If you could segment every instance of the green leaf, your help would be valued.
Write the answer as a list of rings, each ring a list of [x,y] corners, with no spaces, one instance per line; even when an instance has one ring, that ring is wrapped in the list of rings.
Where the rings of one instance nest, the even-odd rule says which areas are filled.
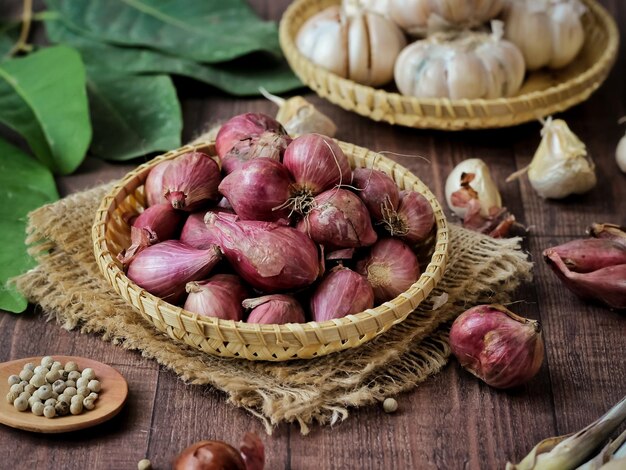
[[[186,76],[211,85],[234,95],[243,96],[259,94],[258,88],[262,86],[272,93],[280,93],[302,87],[302,83],[293,73],[284,59],[279,60],[265,55],[254,57],[249,56],[233,61],[216,65],[199,64],[191,60],[172,56],[152,50],[129,47],[118,47],[89,38],[69,29],[58,19],[46,20],[46,28],[49,39],[53,42],[69,44],[79,50],[87,68],[89,75],[97,75],[127,73],[165,73]]]
[[[164,75],[146,76],[131,76],[127,75],[109,76],[100,76],[91,73],[87,83],[94,134],[91,149],[94,155],[104,159],[117,160],[126,160],[151,152],[179,147],[181,143],[182,117],[175,89],[169,77]]]
[[[0,265],[0,309],[16,312],[21,312],[27,307],[27,301],[11,287],[6,286],[7,280],[24,272],[36,264],[27,253],[25,242],[26,217],[29,212],[45,204],[58,199],[58,195],[52,175],[47,168],[20,150],[0,138],[0,220],[2,220],[2,230],[0,230]]]
[[[0,23],[0,59],[4,60],[7,58],[7,54],[10,52],[17,41],[20,33],[21,23],[17,22],[11,23]]]
[[[94,38],[120,45],[142,46],[165,51],[177,56],[182,56],[196,61],[212,63],[226,61],[256,51],[266,51],[280,55],[276,24],[259,19],[244,0],[82,0],[45,0],[51,10],[57,11],[70,28]]]
[[[11,59],[0,63],[0,120],[25,138],[37,158],[52,171],[59,174],[68,174],[74,171],[83,161],[91,136],[85,87],[85,71],[78,52],[68,47],[59,46],[44,49],[22,58]]]

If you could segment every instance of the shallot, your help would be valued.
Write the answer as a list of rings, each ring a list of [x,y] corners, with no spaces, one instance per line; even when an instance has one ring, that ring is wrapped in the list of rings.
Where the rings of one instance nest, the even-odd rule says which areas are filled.
[[[479,305],[464,312],[455,320],[451,328],[449,339],[451,350],[464,368],[491,386],[504,389],[524,384],[537,374],[542,364],[544,356],[544,346],[539,322],[521,317],[500,305]]]
[[[129,248],[119,253],[118,258],[125,265],[131,262],[137,253],[146,247],[154,244],[177,237],[181,225],[184,219],[184,213],[177,211],[168,203],[153,205],[144,210],[135,220],[131,228],[131,244]]]
[[[204,250],[199,250],[188,246],[177,240],[169,240],[151,246],[138,253],[128,268],[127,276],[139,286],[156,296],[173,303],[177,302],[185,294],[185,286],[188,282],[200,280],[206,277],[221,259],[221,253],[218,247],[214,245]]]
[[[626,228],[615,224],[606,223],[602,224],[597,223],[593,223],[587,230],[589,234],[593,237],[597,238],[608,239],[626,246]]]
[[[287,169],[280,162],[263,158],[247,161],[241,168],[230,173],[223,179],[219,186],[219,191],[226,197],[237,214],[242,220],[281,221],[288,221],[289,212],[286,208],[286,203],[290,196],[290,189],[292,185],[292,179]]]
[[[254,287],[266,292],[303,288],[316,280],[320,271],[318,250],[314,242],[304,234],[293,228],[269,222],[234,220],[224,215],[208,212],[205,217],[205,222],[210,229],[215,231],[215,235],[225,256],[240,276]]]
[[[163,175],[165,171],[170,164],[172,160],[165,160],[152,168],[147,177],[144,186],[147,201],[147,205],[150,206],[158,204],[166,203],[168,202],[164,195],[165,192],[163,186]]]
[[[293,296],[279,294],[275,294],[252,299],[247,299],[243,301],[243,307],[247,309],[252,309],[247,320],[248,323],[270,324],[303,323],[306,321],[304,311],[298,301]]]
[[[421,194],[415,191],[402,191],[400,195],[400,203],[397,212],[384,219],[383,222],[385,228],[391,236],[396,236],[408,243],[417,243],[422,241],[428,237],[434,225],[434,215],[432,207],[426,198]]]
[[[215,201],[219,198],[218,187],[221,177],[219,167],[211,157],[201,152],[190,152],[176,158],[165,170],[163,174],[163,185],[165,197],[175,209],[180,209],[191,212],[204,206],[211,201]]]
[[[411,287],[418,279],[420,275],[420,267],[416,256],[408,245],[397,239],[391,238],[385,238],[378,241],[372,246],[369,254],[357,263],[355,270],[368,280],[373,289],[376,302],[381,303],[394,298]]]
[[[174,463],[174,470],[264,470],[265,452],[263,442],[253,433],[248,432],[244,436],[239,451],[225,442],[219,441],[199,441],[183,450],[177,457]]]
[[[218,274],[205,281],[187,283],[186,288],[188,295],[184,305],[184,309],[204,316],[237,321],[242,320],[243,316],[243,311],[241,303],[248,295],[248,291],[241,282],[238,276],[230,274]]]
[[[279,122],[270,116],[260,113],[246,113],[235,116],[222,125],[216,137],[215,146],[217,153],[221,159],[238,143],[242,141],[248,140],[253,137],[257,137],[266,132],[270,132],[282,135],[288,135]]]
[[[397,211],[400,200],[400,196],[398,188],[392,178],[382,171],[366,168],[358,168],[353,170],[352,175],[352,185],[359,190],[357,194],[365,204],[371,215],[374,220],[381,221]]]
[[[362,275],[342,266],[338,266],[331,271],[322,281],[315,291],[311,298],[310,305],[312,316],[315,321],[324,321],[344,317],[350,314],[355,314],[373,307],[374,303],[374,293],[370,284]]]
[[[372,245],[378,238],[372,226],[370,216],[363,202],[354,194],[346,190],[337,188],[326,191],[314,198],[313,207],[305,217],[298,223],[297,228],[310,236],[312,240],[329,248],[352,248]]]
[[[268,159],[276,161],[280,161],[285,150],[291,140],[287,135],[279,134],[267,131],[259,136],[240,141],[228,152],[222,158],[222,167],[226,175],[238,169],[247,162],[256,159]]]
[[[204,222],[205,214],[200,212],[189,215],[182,229],[180,236],[180,241],[192,247],[199,249],[204,249],[217,244],[217,240],[214,234],[215,231],[210,229]],[[209,212],[222,213],[226,217],[231,217],[234,221],[237,217],[234,213],[217,208],[213,208]]]

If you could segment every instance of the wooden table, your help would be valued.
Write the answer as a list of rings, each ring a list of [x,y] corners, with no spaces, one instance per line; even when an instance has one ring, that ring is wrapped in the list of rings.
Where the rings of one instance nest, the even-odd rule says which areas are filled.
[[[348,420],[333,427],[315,428],[309,436],[301,437],[297,425],[281,425],[268,437],[258,419],[228,404],[223,394],[206,387],[184,385],[174,374],[135,353],[101,341],[97,336],[65,331],[32,308],[22,315],[0,314],[0,361],[43,354],[67,354],[88,356],[116,367],[128,380],[131,396],[120,416],[96,428],[65,435],[41,435],[0,427],[0,468],[95,469],[132,469],[140,459],[148,457],[157,469],[165,469],[182,448],[200,439],[220,439],[236,444],[247,429],[257,432],[266,443],[267,469],[413,469],[502,468],[508,459],[519,460],[541,439],[578,430],[599,416],[626,394],[626,317],[622,314],[581,302],[562,286],[540,258],[542,249],[582,236],[587,225],[594,221],[626,224],[626,175],[619,172],[614,159],[615,146],[625,130],[616,120],[625,113],[626,89],[624,82],[626,55],[623,46],[618,61],[606,83],[586,102],[561,115],[586,144],[597,165],[598,186],[586,195],[562,201],[545,201],[536,196],[526,180],[505,185],[504,177],[528,164],[538,144],[540,126],[538,122],[503,130],[449,133],[418,130],[379,124],[326,103],[305,89],[302,93],[336,121],[340,129],[337,137],[372,149],[425,156],[430,162],[417,158],[394,157],[424,180],[442,201],[444,180],[454,164],[474,156],[486,160],[498,182],[506,205],[530,231],[525,244],[536,263],[535,281],[517,292],[516,312],[542,321],[547,355],[539,375],[526,386],[509,392],[491,389],[460,368],[454,359],[443,371],[411,392],[397,397],[400,408],[395,415],[387,415],[377,406],[352,411]],[[275,112],[275,106],[262,99],[235,99],[210,88],[179,81],[187,141],[208,125],[246,111]],[[123,175],[136,164],[114,165],[88,159],[75,175],[57,179],[61,194],[68,194]],[[277,20],[289,1],[258,1],[253,2],[262,16]],[[603,4],[618,18],[625,35],[626,7],[619,0],[603,0]]]

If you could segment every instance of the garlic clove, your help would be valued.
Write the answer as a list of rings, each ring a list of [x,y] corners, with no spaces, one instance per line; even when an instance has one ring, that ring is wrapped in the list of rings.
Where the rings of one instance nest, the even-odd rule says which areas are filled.
[[[393,23],[384,17],[375,13],[366,13],[365,20],[370,43],[370,52],[369,54],[371,62],[369,83],[374,86],[379,85],[383,85],[389,82],[393,79],[394,67],[396,59],[400,52],[406,46],[406,40],[401,30]]]
[[[618,166],[622,172],[626,173],[626,134],[620,140],[616,149],[616,161]]]
[[[465,217],[469,208],[465,206],[454,205],[453,194],[462,189],[469,187],[467,191],[473,191],[475,198],[480,202],[480,214],[484,217],[489,217],[492,213],[492,208],[498,208],[502,207],[502,201],[501,196],[496,184],[491,175],[488,167],[485,162],[480,159],[475,158],[465,160],[458,164],[449,175],[446,181],[445,188],[445,194],[447,203],[450,209],[459,217]],[[469,182],[465,183],[468,178],[463,175],[474,175]]]

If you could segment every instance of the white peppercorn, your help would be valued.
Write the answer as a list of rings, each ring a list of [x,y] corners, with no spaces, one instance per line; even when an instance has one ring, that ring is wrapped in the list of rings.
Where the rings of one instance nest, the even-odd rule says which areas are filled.
[[[30,394],[26,392],[22,392],[19,396],[27,400],[28,401],[31,397],[31,395]]]
[[[36,387],[40,387],[47,383],[45,376],[40,374],[35,374],[30,380],[30,384]]]
[[[30,394],[31,395],[35,394],[34,393],[37,389],[36,387],[30,384],[29,384],[24,387],[24,391]]]
[[[23,370],[29,370],[34,371],[35,367],[35,365],[34,364],[29,362],[30,363],[26,363],[23,367]]]
[[[44,405],[47,406],[55,406],[57,404],[57,400],[52,398],[48,398],[50,399],[45,400]]]
[[[32,370],[28,369],[25,369],[20,372],[19,377],[21,380],[28,381],[33,377],[34,373]]]
[[[60,394],[57,400],[59,402],[63,402],[69,405],[71,400],[71,396],[63,394]]]
[[[69,379],[65,381],[66,387],[76,387],[76,382],[73,380],[69,380]]]
[[[62,392],[66,389],[66,385],[64,381],[60,379],[58,380],[56,380],[52,385],[53,391],[59,393],[64,393]]]
[[[45,368],[49,368],[54,362],[54,359],[50,356],[44,356],[41,360],[41,365],[47,367]]]
[[[28,403],[31,408],[36,403],[41,403],[41,399],[38,396],[34,395],[28,399]]]
[[[70,361],[65,364],[64,370],[68,372],[77,371],[78,369],[78,368],[77,364],[73,361]]]
[[[92,392],[92,394],[91,392],[87,398],[90,398],[94,400],[95,402],[99,397],[98,393]]]
[[[93,369],[91,368],[85,368],[82,372],[82,377],[83,377],[89,380],[92,380],[96,378],[96,375]]]
[[[19,384],[21,380],[20,379],[17,375],[11,375],[10,377],[9,375],[8,382],[9,386],[16,385],[14,384]]]
[[[80,378],[81,378],[81,374],[78,370],[69,372],[68,377],[69,380],[71,380],[75,381]]]
[[[40,374],[45,376],[49,371],[49,370],[47,367],[43,366],[36,366],[34,370],[34,374]]]
[[[83,404],[82,400],[74,403],[73,402],[70,406],[70,411],[72,415],[77,415],[82,413],[83,409]]]
[[[70,405],[80,401],[82,403],[85,398],[86,397],[80,394],[77,394],[71,397]]]
[[[90,392],[90,391],[87,386],[83,386],[78,388],[77,389],[77,394],[82,396],[85,397],[89,396]]]
[[[59,379],[59,373],[58,371],[54,371],[50,370],[45,376],[47,382],[49,383],[53,383],[57,380]]]
[[[13,405],[14,401],[20,396],[19,392],[11,391],[10,390],[6,396],[6,400],[9,404]]]
[[[59,369],[60,379],[64,380],[64,381],[68,379],[69,371],[63,370],[64,369],[60,370]]]
[[[54,391],[52,391],[51,399],[52,398],[57,399],[59,395],[59,393]]]
[[[26,411],[28,408],[28,401],[25,397],[21,396],[19,396],[14,402],[13,404],[15,408],[19,411]]]
[[[44,416],[47,418],[53,418],[56,416],[56,412],[55,407],[51,406],[45,406],[43,412]]]
[[[87,387],[89,382],[92,379],[89,379],[85,377],[80,377],[80,378],[76,380],[76,387],[78,388],[83,387]]]
[[[58,371],[63,369],[63,365],[58,361],[54,361],[52,365],[50,366],[50,370],[56,370]]]
[[[55,405],[55,410],[57,415],[60,416],[65,416],[69,414],[70,412],[70,406],[68,403],[62,402],[57,402]]]
[[[40,386],[36,393],[38,397],[44,400],[51,398],[52,394],[52,387],[48,384],[47,384]]]
[[[71,397],[77,394],[77,391],[75,387],[68,387],[64,390],[63,394],[69,397]]]
[[[83,400],[83,404],[85,409],[90,410],[94,409],[95,407],[94,399],[89,397],[88,397]]]
[[[45,405],[40,402],[36,402],[32,404],[31,409],[32,413],[38,416],[42,416],[44,411]]]
[[[24,387],[20,384],[15,384],[10,387],[10,392],[15,392],[19,395],[20,394],[24,391]]]
[[[101,388],[101,385],[99,381],[97,380],[91,380],[88,385],[89,390],[90,390],[97,393],[100,392]]]
[[[29,383],[28,381],[24,380],[23,380],[18,384],[22,386],[22,387],[26,387]]]
[[[146,459],[143,459],[138,462],[138,470],[152,470],[152,468],[150,460]]]
[[[383,403],[383,410],[387,413],[392,413],[396,411],[398,407],[398,405],[397,401],[393,398],[386,398]]]

